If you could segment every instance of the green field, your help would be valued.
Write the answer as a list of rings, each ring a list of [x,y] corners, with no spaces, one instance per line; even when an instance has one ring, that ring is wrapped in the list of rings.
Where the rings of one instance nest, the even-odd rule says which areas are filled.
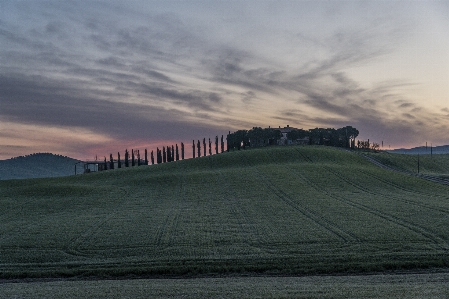
[[[36,298],[57,299],[64,298],[105,299],[132,298],[136,299],[145,298],[248,298],[283,298],[308,299],[315,298],[350,299],[376,299],[380,298],[411,299],[440,299],[449,297],[449,273],[429,273],[397,274],[391,275],[385,274],[375,275],[280,277],[233,277],[219,278],[215,277],[188,279],[143,279],[109,280],[71,280],[39,282],[16,282],[0,283],[0,298],[18,298],[25,299]]]
[[[419,173],[438,176],[444,178],[449,178],[449,154],[420,155],[416,155],[400,154],[396,154],[383,152],[381,153],[365,153],[369,156],[374,158],[385,165],[400,170],[416,173],[418,172],[418,159],[419,161]]]
[[[121,169],[64,178],[0,181],[0,278],[7,279],[31,277],[164,277],[171,276],[196,277],[226,275],[280,275],[381,272],[392,270],[447,268],[449,263],[449,187],[380,168],[356,154],[329,147],[297,146],[241,151],[159,165]]]

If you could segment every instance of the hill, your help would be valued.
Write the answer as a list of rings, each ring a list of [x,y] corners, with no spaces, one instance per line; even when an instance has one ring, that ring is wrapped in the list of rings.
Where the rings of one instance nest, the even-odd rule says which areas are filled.
[[[53,177],[68,176],[74,174],[74,164],[80,161],[65,156],[50,154],[52,153],[36,153],[26,156],[21,156],[5,160],[0,160],[0,180],[19,179],[40,178]]]
[[[449,267],[449,186],[438,184],[378,167],[357,154],[328,147],[296,146],[268,148],[234,152],[158,165],[119,169],[70,177],[0,182],[0,265],[2,277],[133,276],[270,274],[275,275],[370,272],[390,270]]]
[[[419,154],[421,155],[442,154],[449,154],[449,145],[442,145],[444,146],[429,147],[431,146],[426,147],[426,146],[417,147],[409,149],[404,149],[404,148],[392,150],[390,150],[386,151],[391,153],[406,154],[415,155]]]
[[[382,152],[378,153],[366,153],[368,156],[373,158],[384,165],[393,169],[405,172],[418,174],[418,167],[420,175],[430,175],[442,178],[449,178],[449,154],[425,155],[420,155],[420,156],[408,154],[392,154],[388,152]]]

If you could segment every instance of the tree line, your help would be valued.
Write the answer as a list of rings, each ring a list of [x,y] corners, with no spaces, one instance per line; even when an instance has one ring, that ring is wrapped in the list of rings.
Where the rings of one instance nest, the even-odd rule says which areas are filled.
[[[229,149],[238,149],[248,147],[259,147],[272,145],[295,144],[324,145],[349,148],[356,148],[355,138],[359,135],[359,131],[350,125],[345,127],[336,129],[332,128],[317,128],[306,130],[287,127],[285,128],[267,128],[255,127],[250,130],[239,130],[233,133],[229,132],[227,140]]]
[[[148,156],[148,152],[146,148],[142,157],[140,151],[140,150],[131,149],[131,151],[125,150],[124,159],[121,158],[120,152],[117,153],[117,159],[114,159],[112,152],[109,156],[109,161],[105,156],[103,162],[96,163],[99,171],[118,168],[131,167],[145,165],[150,165],[159,164],[177,161],[185,159],[185,145],[181,141],[180,148],[178,144],[167,146],[163,146],[161,149],[157,147],[156,151],[151,151],[149,158]],[[196,144],[194,139],[192,145],[193,154],[192,154],[193,158],[204,156],[213,154],[211,138],[208,141],[208,148],[207,150],[206,138],[203,138],[202,145],[199,139]],[[224,152],[224,137],[222,134],[220,144],[219,143],[219,137],[215,136],[215,154],[222,153]],[[85,168],[85,172],[89,172],[91,171]]]
[[[254,127],[249,130],[239,130],[228,134],[226,140],[226,151],[244,149],[247,147],[260,147],[273,145],[296,144],[321,145],[358,149],[379,149],[379,145],[376,142],[371,145],[369,141],[355,141],[360,132],[355,128],[351,126],[347,126],[340,128],[316,128],[307,130],[288,127],[282,128],[268,128]],[[163,146],[160,150],[159,146],[155,152],[151,151],[149,159],[147,149],[144,150],[143,156],[141,156],[140,150],[125,150],[124,160],[121,159],[120,152],[117,153],[117,159],[116,161],[111,153],[108,162],[105,156],[103,163],[99,163],[99,170],[114,169],[117,164],[117,168],[138,166],[151,164],[152,165],[184,160],[185,156],[185,145],[181,142],[180,147],[177,145]],[[192,157],[195,158],[214,154],[211,139],[202,138],[203,140],[192,141]],[[225,151],[225,143],[223,134],[220,141],[218,136],[215,137],[215,145],[214,150],[215,154],[222,153]]]
[[[200,157],[201,157],[201,153],[203,152],[203,156],[207,156],[207,152],[211,155],[212,155],[212,143],[210,138],[209,137],[208,144],[208,151],[207,151],[207,147],[206,140],[204,137],[202,143],[203,146],[201,148],[201,143],[199,139],[196,144],[194,139],[192,142],[192,144],[193,158]],[[218,136],[215,137],[215,154],[222,153],[224,152],[224,135],[222,135],[221,138],[220,145],[220,149],[219,147],[219,143]],[[202,148],[203,150],[200,149]]]

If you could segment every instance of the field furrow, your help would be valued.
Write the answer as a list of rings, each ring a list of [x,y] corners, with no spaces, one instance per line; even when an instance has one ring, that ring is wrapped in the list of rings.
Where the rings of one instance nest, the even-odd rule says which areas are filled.
[[[341,202],[385,220],[397,226],[399,226],[422,236],[430,241],[441,249],[445,250],[449,249],[447,240],[440,237],[426,228],[411,222],[394,214],[394,206],[387,206],[379,204],[378,200],[383,198],[377,198],[376,203],[377,208],[373,207],[371,199],[371,204],[365,203],[367,201],[355,201],[356,197],[343,197],[339,195],[339,193],[334,190],[329,190],[324,184],[316,185],[312,177],[307,178],[309,184],[321,189],[322,191],[327,193],[328,196]],[[346,184],[347,187],[353,184],[347,184],[347,180],[343,179],[341,175],[335,175],[334,171],[335,176],[334,181],[337,181],[337,185]],[[329,167],[325,170],[331,173]],[[364,197],[358,196],[357,200]],[[319,179],[316,176],[315,181]],[[372,194],[367,194],[371,197],[372,197]],[[362,190],[362,188],[358,188],[356,189]],[[380,206],[384,209],[379,209]],[[372,220],[378,223],[375,219]]]
[[[306,218],[312,221],[325,230],[333,234],[341,240],[345,242],[352,241],[352,242],[357,240],[350,234],[339,228],[330,220],[323,217],[318,213],[314,213],[309,210],[305,205],[301,205],[297,204],[295,199],[287,194],[287,193],[277,186],[279,185],[275,183],[274,177],[270,177],[267,172],[263,172],[258,168],[253,166],[254,170],[258,177],[268,189],[271,192],[279,199],[292,209],[296,210],[298,212]],[[251,166],[250,160],[245,160],[246,163]]]

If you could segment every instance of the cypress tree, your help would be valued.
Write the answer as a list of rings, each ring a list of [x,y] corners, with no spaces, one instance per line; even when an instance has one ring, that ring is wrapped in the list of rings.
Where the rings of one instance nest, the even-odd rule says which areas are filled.
[[[201,144],[199,139],[197,143],[198,157],[201,157]]]
[[[112,154],[110,154],[110,169],[114,169],[114,163]]]
[[[173,145],[172,144],[171,153],[171,160],[174,161],[175,161],[175,150]]]
[[[132,150],[132,164],[131,164],[133,168],[135,165],[135,156],[133,148]]]
[[[179,161],[179,155],[178,144],[176,144],[176,161]]]
[[[204,156],[206,156],[206,151],[207,149],[206,144],[206,140],[207,139],[203,138],[203,147],[204,151],[203,149]]]
[[[212,155],[211,141],[209,137],[209,155]]]
[[[195,158],[195,142],[193,139],[192,149],[193,147],[193,158]]]
[[[145,150],[145,158],[144,165],[148,165],[148,153],[146,148]]]
[[[165,158],[167,158],[165,146],[163,146],[163,163],[166,163],[167,161],[167,159]]]
[[[118,151],[118,168],[121,168],[121,161],[120,154]]]
[[[221,153],[225,152],[224,151],[224,137],[222,134],[221,139]]]
[[[107,161],[105,156],[104,159],[104,170],[107,170]]]
[[[140,154],[140,150],[137,150],[137,165],[140,166],[141,164]]]
[[[172,162],[171,158],[172,154],[171,156],[171,150],[170,146],[167,146],[167,162]]]
[[[215,139],[215,151],[217,155],[218,153],[218,136],[216,136]]]
[[[151,154],[151,164],[154,165],[154,154],[152,149]]]
[[[129,167],[129,153],[126,148],[125,153],[125,167]]]
[[[181,142],[181,159],[184,160],[184,144],[185,143]]]

